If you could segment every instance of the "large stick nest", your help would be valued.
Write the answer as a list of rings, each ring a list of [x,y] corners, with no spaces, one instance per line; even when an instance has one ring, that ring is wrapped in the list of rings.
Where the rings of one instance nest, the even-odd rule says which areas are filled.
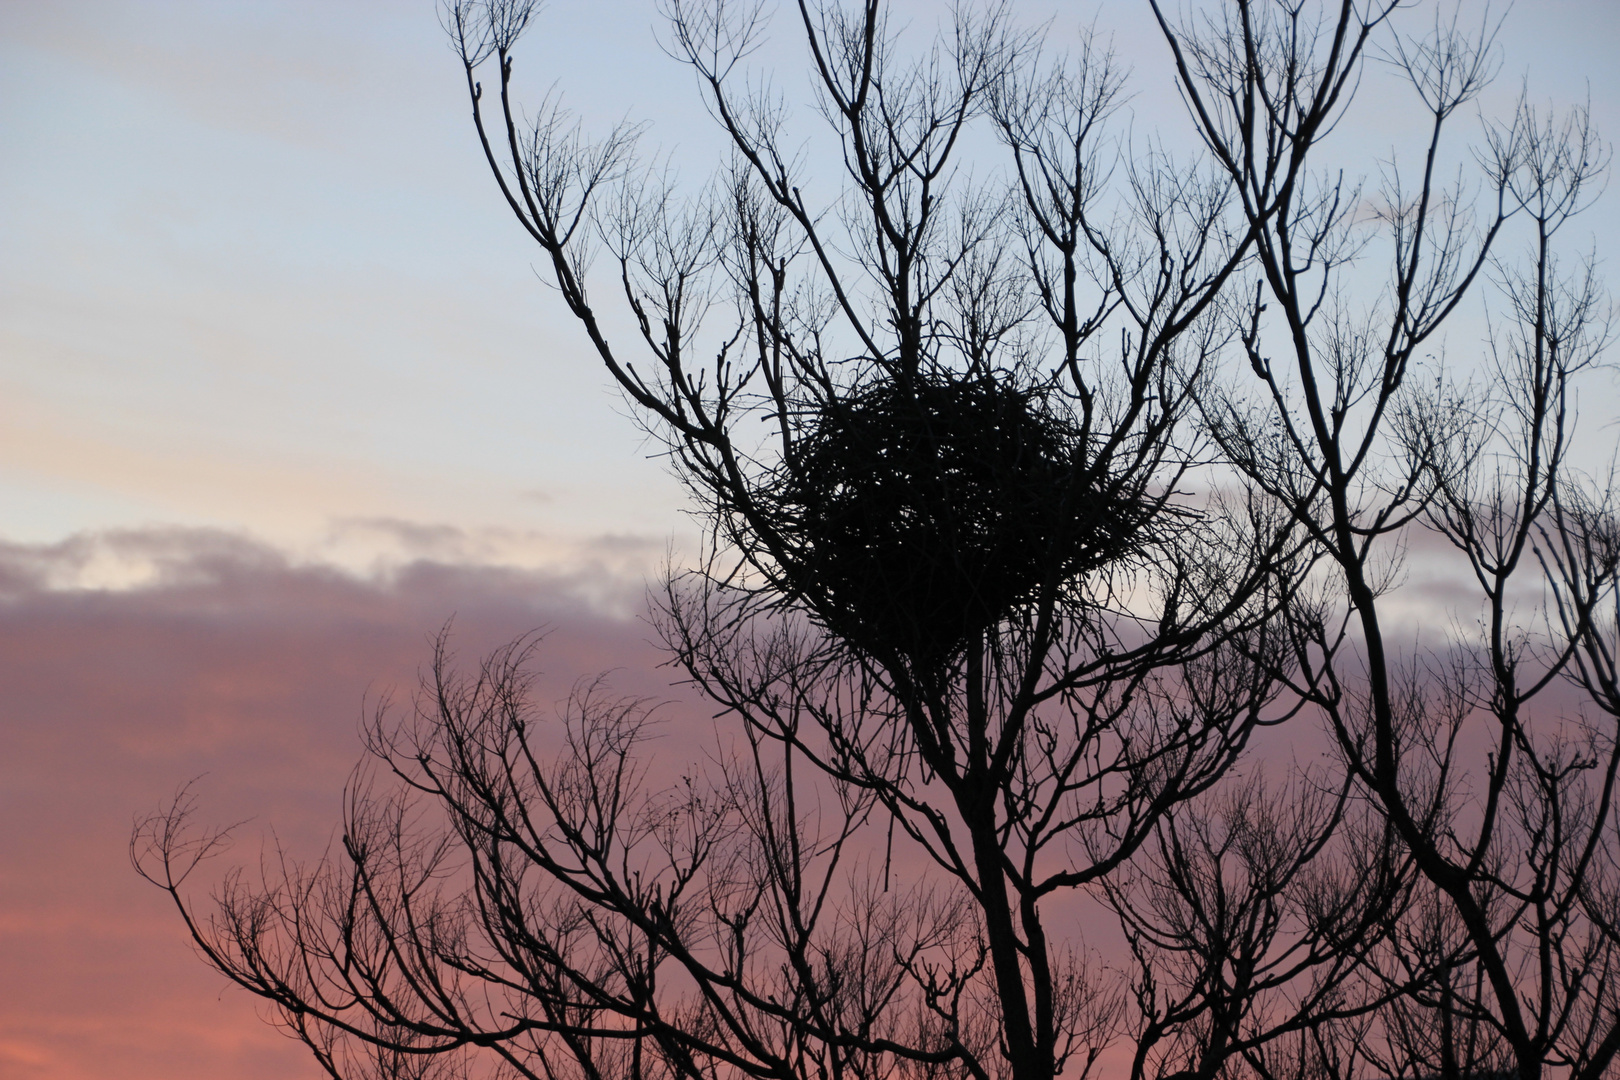
[[[983,632],[1039,596],[1128,553],[1143,542],[1141,502],[1104,496],[1077,426],[1037,391],[981,377],[875,382],[805,416],[799,439],[774,480],[755,499],[783,548],[782,583],[843,638],[871,655],[899,657],[916,668],[950,662]]]

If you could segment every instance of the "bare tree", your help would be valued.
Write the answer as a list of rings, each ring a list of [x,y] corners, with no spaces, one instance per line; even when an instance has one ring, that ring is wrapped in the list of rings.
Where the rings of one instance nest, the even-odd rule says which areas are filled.
[[[1133,1077],[1464,1075],[1504,1061],[1566,1064],[1595,1078],[1614,1056],[1612,956],[1620,923],[1611,790],[1620,742],[1599,731],[1532,737],[1525,706],[1562,676],[1614,711],[1614,531],[1604,501],[1567,477],[1568,382],[1601,348],[1601,292],[1557,276],[1551,236],[1583,203],[1603,157],[1583,125],[1551,131],[1529,111],[1490,133],[1481,152],[1495,204],[1478,227],[1434,179],[1441,129],[1490,76],[1489,34],[1403,38],[1394,3],[1329,10],[1238,0],[1183,27],[1158,13],[1205,156],[1179,158],[1113,135],[1124,77],[1100,41],[1058,56],[1000,6],[956,12],[934,42],[909,53],[881,4],[796,6],[815,90],[808,136],[782,93],[746,65],[767,24],[760,6],[667,0],[667,50],[692,68],[733,153],[721,175],[694,192],[640,159],[631,126],[592,142],[553,98],[527,123],[513,98],[514,47],[537,13],[525,0],[456,0],[443,19],[463,62],[478,138],[505,200],[546,259],[561,298],[692,494],[710,539],[698,567],[669,575],[654,621],[687,677],[736,724],[708,770],[671,783],[648,770],[646,708],[585,690],[555,719],[532,706],[522,645],[459,678],[442,643],[414,714],[376,713],[367,734],[375,763],[351,784],[341,851],[309,868],[278,858],[256,879],[228,876],[208,917],[188,899],[186,879],[223,838],[191,830],[184,798],[137,830],[136,867],[173,896],[208,963],[266,1000],[332,1075],[1083,1077],[1124,1037]],[[1454,541],[1487,592],[1491,634],[1432,685],[1384,654],[1379,546],[1424,523]],[[1435,119],[1418,193],[1391,192],[1370,227],[1358,191],[1315,167],[1372,57],[1404,76]],[[1492,267],[1523,332],[1467,408],[1417,392],[1413,360]],[[1271,784],[1232,775],[1258,731],[1325,717],[1343,772],[1300,769]],[[1367,323],[1345,301],[1369,228],[1381,224],[1396,253],[1388,298]],[[1500,727],[1482,810],[1457,780],[1459,732],[1484,710]],[[1128,975],[1100,965],[1069,925],[1086,906],[1118,917],[1136,964]],[[1518,572],[1542,571],[1553,599],[1536,643],[1507,624]],[[1529,278],[1489,253],[1513,217],[1542,224]],[[1535,1002],[1519,1002],[1528,957],[1544,958]],[[1232,358],[1263,390],[1245,399]]]
[[[1385,61],[1409,77],[1431,119],[1416,177],[1389,164],[1375,214],[1393,254],[1384,292],[1360,314],[1340,299],[1357,254],[1361,197],[1336,174],[1309,174],[1302,166],[1321,134],[1302,119],[1324,94],[1338,92],[1315,58],[1343,48],[1345,23],[1316,22],[1293,6],[1237,3],[1223,17],[1177,28],[1161,14],[1200,133],[1242,193],[1237,201],[1255,227],[1256,288],[1240,337],[1258,394],[1211,397],[1213,430],[1229,458],[1288,507],[1333,571],[1338,600],[1296,614],[1293,688],[1328,718],[1348,769],[1406,849],[1421,877],[1421,899],[1398,926],[1399,961],[1435,974],[1388,1010],[1389,1073],[1453,1077],[1505,1070],[1530,1080],[1552,1067],[1582,1078],[1610,1075],[1620,1038],[1614,946],[1594,908],[1614,846],[1613,791],[1620,744],[1604,676],[1615,650],[1612,627],[1597,615],[1614,597],[1613,511],[1572,468],[1573,382],[1606,345],[1608,309],[1589,258],[1571,273],[1557,255],[1558,233],[1592,198],[1609,157],[1580,108],[1558,121],[1523,104],[1513,118],[1489,128],[1479,152],[1483,196],[1442,182],[1443,135],[1492,74],[1492,24],[1471,33],[1440,17],[1427,37],[1389,43]],[[1400,657],[1390,648],[1388,603],[1399,547],[1416,527],[1449,543],[1481,596],[1477,625],[1443,658]],[[1444,368],[1420,361],[1476,283],[1490,277],[1492,336],[1475,385],[1458,385]],[[1551,698],[1564,677],[1584,691],[1584,707],[1560,708]],[[1497,254],[1515,234],[1529,234],[1523,260]],[[1539,617],[1527,577],[1552,597]]]
[[[414,715],[396,723],[381,709],[368,731],[369,747],[401,783],[386,789],[359,772],[346,799],[342,854],[309,867],[279,861],[265,889],[228,877],[208,922],[187,920],[209,963],[271,1002],[332,1075],[712,1076],[720,1072],[803,1076],[923,1074],[994,1042],[973,983],[986,961],[975,918],[960,898],[921,886],[884,891],[850,850],[873,806],[869,794],[845,791],[845,800],[806,805],[786,769],[756,742],[710,777],[654,786],[637,751],[648,734],[649,711],[583,686],[557,720],[556,752],[539,757],[535,728],[551,718],[537,715],[526,695],[528,646],[509,646],[466,680],[453,675],[441,640],[433,681]],[[136,841],[160,855],[151,876],[172,893],[220,837],[183,833],[189,801],[147,824]]]

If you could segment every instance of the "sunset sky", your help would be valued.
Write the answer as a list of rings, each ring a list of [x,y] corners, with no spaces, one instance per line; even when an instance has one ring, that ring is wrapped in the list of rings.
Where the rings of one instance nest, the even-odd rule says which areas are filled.
[[[164,897],[132,874],[125,854],[130,822],[193,777],[210,820],[241,821],[248,859],[271,825],[290,848],[318,855],[337,819],[343,783],[360,750],[354,727],[369,693],[407,697],[433,632],[453,616],[463,656],[546,626],[544,693],[605,669],[624,692],[676,699],[640,614],[648,575],[695,544],[681,495],[558,301],[534,276],[536,257],[491,186],[471,131],[460,73],[427,0],[315,2],[0,1],[0,951],[0,1080],[303,1078],[318,1074],[301,1049],[255,1019],[254,1004],[196,962]],[[701,176],[720,152],[688,75],[657,48],[651,2],[556,0],[519,56],[518,79],[536,101],[554,79],[591,126],[648,120],[648,138]],[[1590,101],[1601,133],[1620,138],[1620,6],[1609,0],[1518,0],[1502,33],[1502,74],[1485,107],[1509,105],[1524,79],[1536,101]],[[1134,111],[1143,128],[1181,121],[1144,5],[1018,1],[1016,10],[1054,21],[1054,41],[1094,18],[1136,68]],[[1620,191],[1580,222],[1610,269],[1620,234]],[[1585,422],[1601,429],[1620,397],[1607,373],[1585,406]],[[1374,116],[1353,132],[1369,163],[1388,150]],[[898,6],[917,22],[932,22],[942,5],[916,0]],[[670,716],[707,725],[703,706],[677,702]]]

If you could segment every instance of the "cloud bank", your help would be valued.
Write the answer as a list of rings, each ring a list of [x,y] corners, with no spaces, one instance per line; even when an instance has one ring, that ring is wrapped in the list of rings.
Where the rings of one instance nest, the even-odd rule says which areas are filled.
[[[343,783],[361,754],[356,727],[367,698],[409,699],[434,632],[453,616],[457,652],[468,660],[526,631],[549,629],[540,653],[540,699],[562,698],[576,680],[610,670],[615,691],[658,699],[678,698],[646,623],[624,612],[640,609],[643,583],[613,570],[614,559],[561,574],[421,559],[366,578],[318,564],[296,564],[274,549],[230,534],[194,530],[154,530],[83,536],[52,546],[0,545],[0,723],[6,747],[0,765],[0,955],[0,1075],[26,1080],[242,1078],[252,1080],[317,1076],[304,1050],[261,1022],[248,995],[229,988],[193,956],[166,898],[134,875],[125,853],[132,821],[196,776],[204,817],[218,823],[247,819],[234,858],[250,859],[269,828],[295,852],[318,856],[338,820]],[[676,705],[668,715],[702,723],[699,712]]]

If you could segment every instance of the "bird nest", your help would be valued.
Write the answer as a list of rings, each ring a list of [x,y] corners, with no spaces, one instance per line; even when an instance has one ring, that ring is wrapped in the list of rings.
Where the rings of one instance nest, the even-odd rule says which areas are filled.
[[[842,637],[869,654],[898,656],[914,666],[933,667],[957,656],[973,639],[1043,592],[1124,554],[1137,542],[1142,517],[1134,505],[1114,505],[1085,481],[1083,437],[1071,421],[1051,408],[1044,394],[998,380],[941,378],[902,386],[888,379],[871,384],[820,408],[807,417],[793,451],[755,501],[781,545],[782,583]]]

